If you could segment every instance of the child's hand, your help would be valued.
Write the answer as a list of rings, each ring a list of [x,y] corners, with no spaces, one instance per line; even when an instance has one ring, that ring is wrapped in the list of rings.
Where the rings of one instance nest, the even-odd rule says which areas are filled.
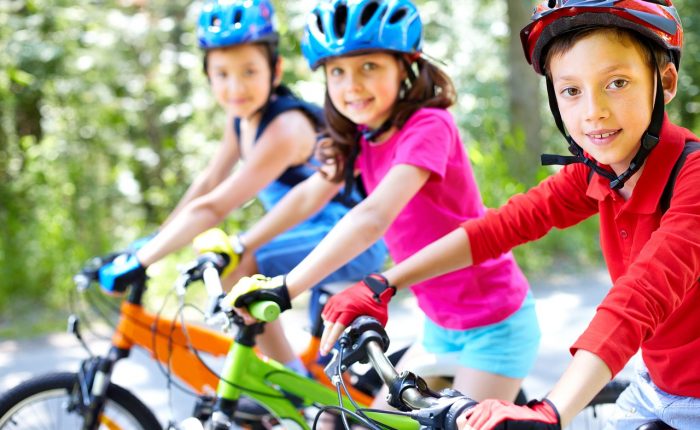
[[[374,317],[385,327],[388,317],[388,302],[396,292],[396,288],[390,285],[384,276],[377,274],[372,274],[338,294],[331,297],[324,307],[322,317],[328,323],[322,335],[320,352],[324,355],[328,354],[345,328],[357,318],[364,315]]]
[[[228,263],[221,274],[221,278],[226,278],[238,266],[243,248],[238,242],[238,236],[233,236],[229,237],[222,229],[209,229],[195,237],[192,244],[195,250],[199,255],[208,252],[212,252],[226,255],[230,259]]]
[[[104,291],[110,294],[119,294],[124,293],[129,286],[137,282],[143,282],[146,278],[145,268],[141,264],[134,254],[128,253],[123,253],[115,258],[110,262],[103,265],[98,271],[98,276],[99,282]]]
[[[240,279],[228,294],[221,302],[221,307],[232,307],[244,320],[246,324],[252,324],[258,321],[248,312],[246,308],[253,303],[261,301],[272,301],[278,304],[282,312],[291,308],[291,301],[288,290],[286,286],[284,276],[278,276],[274,278],[269,278],[262,275],[254,275],[250,277],[244,277]]]
[[[525,406],[518,406],[512,403],[500,400],[488,399],[478,404],[457,420],[458,429],[493,430],[560,430],[561,426],[559,414],[554,405],[547,399],[540,401],[531,401]]]

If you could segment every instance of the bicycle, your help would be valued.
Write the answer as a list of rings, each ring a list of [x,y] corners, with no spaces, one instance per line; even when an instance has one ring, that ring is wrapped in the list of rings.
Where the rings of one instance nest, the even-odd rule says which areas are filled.
[[[389,339],[381,325],[374,320],[365,318],[366,323],[355,323],[345,334],[340,343],[340,352],[333,357],[325,370],[326,374],[333,383],[335,391],[287,370],[275,362],[262,360],[254,354],[255,337],[265,323],[245,326],[242,319],[231,309],[223,309],[227,321],[239,329],[226,361],[211,412],[208,416],[195,416],[182,423],[182,430],[227,430],[231,427],[237,402],[244,394],[259,402],[274,416],[281,427],[291,429],[308,429],[308,417],[298,411],[308,411],[308,406],[318,408],[313,428],[324,410],[347,411],[351,406],[365,415],[360,415],[350,412],[357,421],[367,424],[369,420],[394,429],[411,429],[426,425],[430,428],[448,428],[443,421],[456,418],[466,405],[474,403],[450,389],[436,393],[430,390],[422,379],[409,372],[404,372],[398,377],[392,363],[385,354],[389,345]],[[354,400],[341,373],[357,362],[367,363],[369,358],[374,369],[392,389],[393,395],[388,400],[390,404],[400,409],[421,408],[410,415],[402,415],[392,412],[369,409],[367,405]],[[280,309],[272,302],[254,303],[250,308],[251,313],[262,321],[269,321],[277,317]],[[624,384],[612,383],[588,407],[593,408],[615,401]],[[409,400],[415,402],[402,405],[405,393],[416,392]],[[218,283],[218,276],[204,277],[205,283]],[[350,351],[343,359],[343,347]],[[207,288],[215,291],[219,284]],[[347,423],[343,418],[343,427],[348,428]]]
[[[64,429],[137,429],[148,430],[162,428],[152,411],[131,392],[111,382],[111,375],[116,362],[128,357],[133,347],[138,347],[150,353],[153,359],[167,366],[164,370],[170,382],[172,374],[182,381],[197,398],[194,415],[206,416],[211,407],[212,397],[219,382],[219,375],[202,360],[199,354],[205,353],[212,357],[225,357],[232,347],[231,338],[216,330],[179,321],[146,311],[143,306],[143,297],[147,287],[145,281],[132,286],[118,310],[118,322],[111,336],[111,347],[105,356],[94,356],[83,339],[78,321],[74,316],[69,317],[69,331],[76,336],[90,356],[80,364],[79,372],[53,373],[33,378],[9,390],[0,397],[0,429],[26,429],[44,422],[50,424],[61,421]],[[193,282],[207,276],[218,279],[217,273],[225,263],[225,257],[215,254],[207,254],[183,270],[175,288],[181,294]],[[323,365],[317,363],[322,323],[319,316],[308,345],[301,355],[302,360],[320,382],[328,387],[334,386],[323,372]],[[97,279],[97,270],[117,255],[113,254],[104,258],[94,258],[74,278],[78,292],[85,292]],[[350,391],[365,404],[369,404],[380,382],[372,382],[370,377],[356,382],[362,387]],[[216,305],[220,292],[210,294],[210,307]],[[96,303],[92,303],[93,308],[105,307]]]
[[[388,347],[389,339],[384,329],[378,321],[370,317],[359,317],[347,328],[339,340],[332,359],[326,368],[327,375],[337,383],[339,394],[343,384],[341,376],[343,371],[357,362],[370,362],[389,388],[388,403],[399,411],[383,411],[374,409],[362,408],[355,404],[355,411],[349,410],[343,404],[321,408],[319,415],[325,410],[334,410],[340,412],[346,429],[350,429],[345,416],[349,415],[370,430],[382,430],[383,422],[374,418],[368,414],[388,414],[410,418],[420,424],[420,429],[435,429],[456,430],[456,419],[478,403],[473,400],[452,389],[445,389],[439,392],[432,391],[422,378],[411,372],[398,372],[384,354]],[[589,409],[615,401],[620,393],[619,389],[626,385],[612,380],[585,408]],[[669,425],[657,419],[641,426],[636,430],[674,430]]]
[[[161,427],[150,410],[134,395],[110,382],[111,371],[117,361],[127,356],[132,346],[137,345],[153,353],[154,358],[168,364],[169,370],[197,392],[199,400],[193,413],[194,419],[214,429],[228,429],[236,419],[235,413],[237,401],[245,394],[264,406],[284,428],[309,428],[310,417],[304,415],[311,407],[322,408],[336,403],[338,396],[336,382],[342,380],[335,376],[332,389],[317,381],[300,376],[275,362],[258,356],[255,351],[255,337],[264,325],[246,326],[231,310],[226,313],[226,322],[238,327],[238,332],[234,341],[219,333],[200,326],[190,326],[172,319],[164,319],[145,311],[141,305],[145,284],[133,286],[121,308],[119,324],[112,338],[112,346],[108,355],[84,360],[79,373],[64,373],[35,378],[6,393],[0,400],[0,429],[29,428],[32,420],[48,418],[35,410],[36,403],[53,399],[54,412],[61,414],[66,428],[155,429]],[[203,278],[212,298],[210,308],[214,308],[221,289],[217,271],[225,264],[221,255],[207,254],[183,272],[176,287],[182,291],[194,281]],[[200,359],[198,351],[205,351],[213,355],[226,355],[224,367],[219,376]],[[395,428],[417,428],[417,422],[411,418],[385,415],[381,412],[380,422]],[[356,401],[351,396],[341,396],[341,406],[366,408],[369,402]],[[94,278],[95,272],[83,271],[76,281],[85,288]],[[277,314],[264,304],[261,319],[275,318]],[[55,417],[48,423],[56,423]]]

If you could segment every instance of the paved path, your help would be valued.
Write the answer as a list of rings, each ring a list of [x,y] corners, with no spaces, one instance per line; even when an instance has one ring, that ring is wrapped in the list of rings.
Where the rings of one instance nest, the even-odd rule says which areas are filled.
[[[606,293],[609,286],[609,279],[606,272],[600,270],[584,277],[566,274],[551,276],[546,279],[532,281],[543,337],[538,360],[535,367],[524,383],[525,390],[532,397],[540,397],[544,395],[565,368],[569,360],[567,348],[585,328],[597,305]],[[0,393],[33,375],[49,371],[64,370],[74,371],[86,354],[71,335],[56,334],[38,339],[17,342],[10,340],[0,341]],[[165,388],[167,381],[145,352],[135,349],[130,358],[119,363],[115,369],[114,382],[127,387],[146,403],[155,410],[158,417],[164,423],[171,419],[179,421],[187,417],[192,407],[192,399],[176,390],[170,396]],[[419,323],[419,313],[412,296],[407,295],[392,303],[393,311],[387,329],[392,340],[392,349],[408,344],[414,339]],[[283,314],[286,327],[305,327],[306,310],[302,308]],[[292,333],[293,344],[298,348],[304,346],[309,334],[296,328]],[[94,352],[99,353],[106,350],[108,344],[103,341],[90,342]],[[630,374],[628,368],[622,374]]]

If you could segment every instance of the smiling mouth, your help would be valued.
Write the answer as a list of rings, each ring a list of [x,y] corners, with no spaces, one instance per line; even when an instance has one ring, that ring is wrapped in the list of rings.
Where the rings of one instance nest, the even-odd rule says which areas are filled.
[[[356,109],[361,109],[369,105],[369,103],[373,100],[370,98],[366,99],[350,101],[347,101],[346,104],[348,107]]]
[[[618,130],[604,131],[603,130],[590,133],[586,133],[586,137],[594,144],[599,145],[603,145],[611,142],[621,133],[622,129],[616,129]]]
[[[614,135],[618,133],[619,131],[620,130],[615,130],[617,131],[608,132],[600,134],[589,134],[590,137],[597,139],[603,139]]]

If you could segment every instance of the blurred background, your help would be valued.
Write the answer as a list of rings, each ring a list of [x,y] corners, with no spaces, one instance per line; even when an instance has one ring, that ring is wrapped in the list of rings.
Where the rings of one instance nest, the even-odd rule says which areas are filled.
[[[212,98],[202,67],[202,54],[197,47],[194,29],[200,3],[177,0],[0,0],[0,340],[62,329],[71,277],[88,257],[119,249],[134,239],[155,231],[219,144],[223,116]],[[425,53],[441,61],[454,81],[460,98],[454,109],[486,206],[494,207],[546,177],[552,170],[539,166],[539,154],[544,151],[567,152],[565,143],[554,127],[546,103],[543,82],[524,60],[518,31],[528,22],[534,0],[416,0],[426,27]],[[554,231],[545,240],[519,248],[515,254],[530,276],[550,271],[584,270],[600,265],[596,219],[591,219],[562,236]],[[675,0],[686,31],[678,96],[668,108],[673,121],[700,132],[700,2],[688,0]],[[323,74],[309,72],[298,45],[305,18],[314,0],[274,1],[280,26],[285,82],[305,98],[321,103],[323,96]],[[170,269],[191,256],[187,250],[162,262],[150,272],[167,289],[176,273]],[[224,228],[244,228],[262,213],[255,201],[231,216]]]

